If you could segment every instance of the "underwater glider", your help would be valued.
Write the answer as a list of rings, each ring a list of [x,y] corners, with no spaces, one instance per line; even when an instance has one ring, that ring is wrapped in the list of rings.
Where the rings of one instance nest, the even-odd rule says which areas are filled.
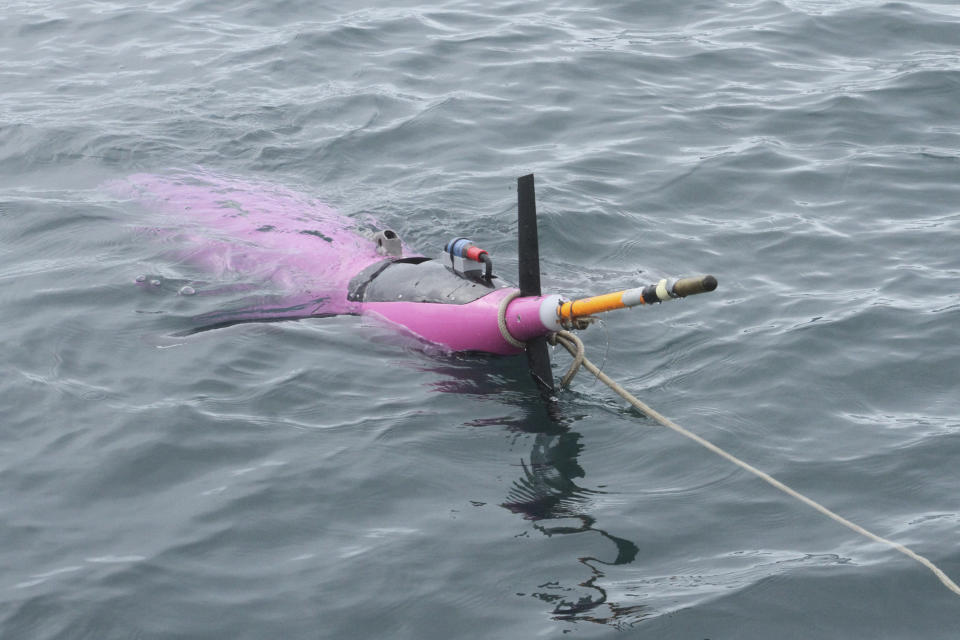
[[[114,184],[112,190],[172,216],[182,259],[214,275],[229,272],[267,279],[282,294],[283,304],[230,312],[199,319],[217,324],[350,314],[376,316],[427,341],[453,350],[508,355],[526,352],[533,377],[544,390],[554,390],[546,336],[562,329],[586,327],[585,319],[605,311],[667,301],[714,290],[718,283],[712,275],[661,281],[649,285],[577,300],[568,300],[557,294],[542,295],[533,174],[518,178],[518,231],[519,287],[514,287],[494,273],[491,255],[464,237],[447,242],[441,259],[432,259],[410,251],[394,231],[363,232],[356,222],[315,201],[282,188],[199,172],[167,176],[140,174]]]
[[[168,214],[171,220],[156,232],[172,234],[180,259],[215,275],[236,274],[252,280],[266,279],[280,295],[281,305],[261,305],[197,317],[204,325],[197,330],[241,322],[265,321],[345,314],[376,316],[425,340],[453,350],[509,355],[526,352],[533,378],[544,392],[554,390],[547,340],[549,336],[576,356],[565,381],[582,365],[644,415],[717,454],[783,492],[863,536],[886,545],[927,567],[953,594],[960,595],[960,588],[933,562],[901,544],[868,531],[653,410],[614,381],[582,355],[582,344],[567,328],[584,328],[595,313],[671,300],[714,290],[718,283],[713,276],[683,278],[572,301],[541,293],[533,174],[518,178],[519,287],[510,286],[494,274],[491,256],[465,238],[456,238],[445,245],[443,258],[436,261],[410,251],[392,230],[364,233],[354,221],[317,202],[277,186],[252,183],[201,172],[168,176],[140,174],[109,185],[112,192]],[[144,275],[136,280],[147,287],[163,284]]]

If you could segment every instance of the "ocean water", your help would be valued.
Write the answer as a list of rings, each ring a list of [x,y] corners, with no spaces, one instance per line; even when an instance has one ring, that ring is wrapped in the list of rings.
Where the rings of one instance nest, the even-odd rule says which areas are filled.
[[[960,601],[921,566],[836,524],[635,412],[584,373],[548,413],[520,359],[447,354],[356,316],[244,325],[173,338],[208,299],[178,295],[176,283],[211,278],[170,257],[177,239],[150,237],[156,213],[104,187],[131,174],[202,170],[296,190],[358,220],[376,218],[431,256],[452,236],[469,236],[490,251],[502,276],[516,274],[515,178],[537,174],[543,289],[574,297],[634,286],[670,276],[712,272],[721,282],[716,293],[656,307],[617,312],[583,334],[589,357],[659,411],[878,534],[908,545],[960,580],[960,107],[960,6],[951,1],[827,0],[470,2],[7,0],[0,18],[0,638],[8,639],[317,638],[818,638],[955,638],[960,636]],[[156,274],[172,284],[154,290],[134,285],[139,274]],[[557,375],[569,359],[556,351]]]

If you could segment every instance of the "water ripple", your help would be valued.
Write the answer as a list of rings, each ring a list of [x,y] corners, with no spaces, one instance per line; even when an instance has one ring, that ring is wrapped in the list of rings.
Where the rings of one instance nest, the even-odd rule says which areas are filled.
[[[653,637],[955,637],[951,605],[929,577],[759,487],[750,478],[647,422],[581,375],[550,415],[530,386],[523,359],[449,355],[350,316],[183,334],[196,317],[247,296],[272,293],[263,283],[200,272],[176,259],[177,229],[159,229],[154,212],[98,187],[131,174],[197,166],[261,185],[280,184],[300,203],[328,202],[366,226],[379,219],[429,256],[453,236],[468,235],[490,250],[503,277],[515,274],[515,176],[536,171],[544,289],[579,297],[698,272],[714,272],[721,284],[717,294],[619,313],[584,335],[591,354],[608,372],[666,414],[867,525],[916,546],[951,569],[958,368],[957,293],[960,12],[953,3],[796,0],[699,3],[613,1],[590,7],[564,0],[541,8],[518,2],[353,3],[10,0],[0,21],[0,309],[5,354],[0,364],[0,483],[4,488],[6,594],[0,601],[0,636],[35,638],[92,637],[501,637],[632,629]],[[161,281],[154,290],[134,284],[143,273]]]

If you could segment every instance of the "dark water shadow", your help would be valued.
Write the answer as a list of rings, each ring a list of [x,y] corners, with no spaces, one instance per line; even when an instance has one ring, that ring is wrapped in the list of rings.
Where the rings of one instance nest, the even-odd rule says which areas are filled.
[[[571,559],[588,568],[591,577],[575,585],[550,582],[538,586],[539,591],[531,595],[549,604],[554,620],[571,622],[586,621],[625,629],[655,614],[653,609],[643,604],[628,605],[611,601],[602,583],[605,567],[631,564],[639,553],[638,544],[596,526],[596,518],[589,513],[592,499],[606,491],[584,486],[587,473],[578,460],[584,449],[583,436],[573,428],[585,416],[576,414],[576,407],[562,397],[542,398],[527,372],[524,359],[475,356],[457,356],[459,361],[424,368],[447,378],[433,386],[438,392],[490,397],[519,409],[508,416],[471,420],[465,426],[481,428],[502,428],[511,433],[533,436],[530,452],[521,461],[522,475],[513,480],[505,498],[500,506],[530,522],[533,530],[548,537],[577,534],[599,535],[611,544],[611,560],[587,556]],[[497,372],[496,376],[489,375],[491,368]]]

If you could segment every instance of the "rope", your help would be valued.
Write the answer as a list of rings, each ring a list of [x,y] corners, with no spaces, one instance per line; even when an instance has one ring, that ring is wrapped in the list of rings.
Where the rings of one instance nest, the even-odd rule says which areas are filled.
[[[835,521],[872,540],[886,545],[914,560],[929,569],[949,590],[960,597],[960,588],[938,567],[930,560],[903,545],[877,535],[837,514],[810,498],[793,489],[766,473],[743,461],[714,444],[677,424],[653,409],[635,397],[605,374],[584,356],[583,343],[574,335],[566,331],[560,331],[550,336],[551,344],[560,344],[575,357],[574,363],[561,382],[565,387],[581,365],[642,413],[660,424],[669,428],[715,453],[763,480],[772,486],[815,509]]]
[[[521,296],[520,290],[515,290],[501,299],[498,308],[498,327],[501,335],[507,343],[519,349],[525,349],[526,344],[518,340],[511,335],[506,324],[506,310],[509,304],[515,299]]]
[[[548,342],[553,345],[560,343],[570,352],[574,359],[567,371],[561,379],[561,387],[567,387],[578,372],[585,359],[585,348],[582,341],[575,335],[565,330],[560,332],[551,334],[548,338]],[[566,344],[561,340],[567,340],[573,343],[573,350]]]

